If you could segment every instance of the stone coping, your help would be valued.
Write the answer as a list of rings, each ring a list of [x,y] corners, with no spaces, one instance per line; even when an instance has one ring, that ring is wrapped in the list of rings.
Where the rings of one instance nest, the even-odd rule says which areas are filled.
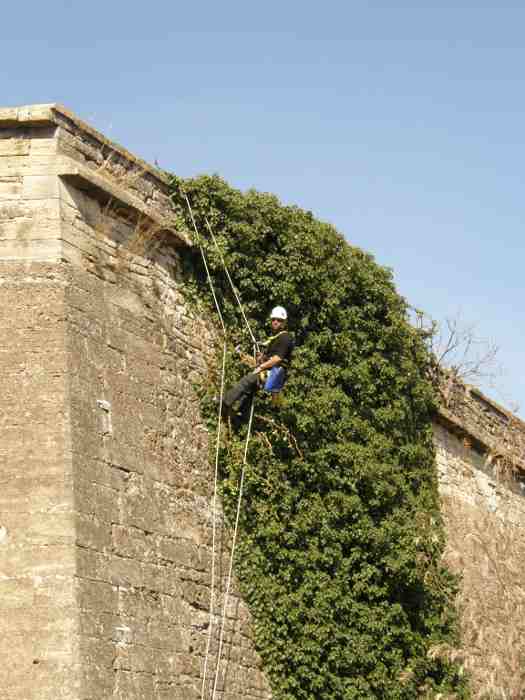
[[[190,248],[193,244],[189,236],[177,226],[178,222],[175,216],[171,219],[157,213],[154,208],[145,206],[142,201],[124,188],[97,174],[73,162],[69,167],[62,168],[59,177],[74,184],[78,189],[102,193],[105,198],[118,202],[139,214],[143,215],[156,224],[162,230],[173,233],[177,244],[181,242]]]
[[[525,422],[517,416],[487,396],[476,387],[457,381],[454,386],[453,399],[448,406],[443,402],[439,405],[437,417],[438,422],[442,423],[447,429],[461,437],[466,437],[472,445],[478,452],[496,457],[506,455],[521,474],[525,475]]]
[[[165,185],[169,185],[169,177],[162,171],[136,156],[125,148],[105,136],[62,105],[54,103],[30,105],[10,108],[0,108],[0,127],[32,126],[39,127],[50,125],[61,125],[63,119],[69,121],[82,131],[87,133],[101,144],[118,153],[126,159],[135,164]]]
[[[60,144],[55,156],[48,156],[50,171],[82,190],[91,192],[95,197],[115,201],[134,211],[140,216],[145,216],[157,225],[159,229],[173,234],[173,241],[175,245],[193,246],[191,236],[170,204],[169,176],[103,135],[62,105],[51,103],[0,109],[0,130],[33,129],[42,129],[53,126],[70,134],[73,140],[65,145]],[[91,150],[109,152],[108,161],[116,156],[127,170],[140,172],[140,178],[146,185],[141,192],[116,178],[110,169],[102,176],[98,170],[86,166],[82,150],[76,151],[75,140],[80,145],[85,138],[91,143]],[[152,191],[157,193],[153,199],[148,193]]]

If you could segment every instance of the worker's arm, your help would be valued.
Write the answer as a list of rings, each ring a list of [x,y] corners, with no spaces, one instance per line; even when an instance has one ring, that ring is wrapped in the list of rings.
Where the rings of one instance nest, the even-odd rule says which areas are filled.
[[[263,353],[258,353],[256,358],[241,351],[242,350],[237,350],[240,357],[241,362],[253,368],[257,366],[257,364],[263,360]]]
[[[245,353],[241,352],[239,352],[241,362],[248,365],[252,368],[256,366],[256,360],[251,356]]]
[[[281,362],[282,358],[278,355],[273,355],[267,360],[263,362],[255,367],[254,372],[256,374],[260,373],[261,371],[268,370],[277,365]]]

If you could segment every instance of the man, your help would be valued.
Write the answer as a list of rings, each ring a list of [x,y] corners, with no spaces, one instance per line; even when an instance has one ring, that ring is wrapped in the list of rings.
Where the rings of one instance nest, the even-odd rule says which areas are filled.
[[[255,360],[249,356],[241,353],[241,360],[255,368],[245,376],[225,394],[222,409],[224,417],[230,415],[233,405],[238,402],[242,421],[245,416],[253,395],[261,386],[275,398],[283,388],[293,349],[293,339],[286,329],[287,319],[287,311],[281,306],[277,306],[272,311],[270,316],[273,335],[266,342],[262,344],[265,348],[263,353],[259,354]]]

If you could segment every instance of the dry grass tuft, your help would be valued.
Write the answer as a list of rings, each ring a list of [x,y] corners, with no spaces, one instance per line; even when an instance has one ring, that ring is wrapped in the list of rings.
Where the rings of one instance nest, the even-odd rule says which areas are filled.
[[[165,231],[167,227],[152,221],[141,214],[135,221],[129,239],[118,249],[118,258],[119,262],[118,267],[122,267],[126,258],[137,256],[142,256],[150,253],[156,242],[158,242],[161,234]]]
[[[168,221],[160,223],[154,221],[144,214],[135,211],[110,198],[101,208],[95,220],[92,225],[96,238],[102,242],[109,239],[115,241],[118,245],[116,254],[117,260],[116,268],[118,272],[132,256],[142,256],[151,251],[151,246],[157,242],[161,233],[172,229],[172,222]],[[143,168],[137,167],[130,170],[117,163],[113,162],[114,154],[110,154],[99,166],[94,173],[109,179],[124,190],[132,190],[147,172]]]

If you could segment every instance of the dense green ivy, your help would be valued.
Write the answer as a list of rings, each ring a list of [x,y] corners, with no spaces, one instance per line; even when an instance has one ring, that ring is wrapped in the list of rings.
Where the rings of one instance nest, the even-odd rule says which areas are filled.
[[[390,272],[357,247],[351,247],[331,225],[317,221],[310,212],[281,205],[275,196],[251,191],[242,194],[214,175],[187,181],[173,180],[173,199],[181,214],[186,215],[181,188],[190,196],[200,232],[206,233],[205,216],[210,222],[258,337],[268,335],[268,311],[277,303],[286,306],[297,345],[289,380],[278,408],[260,393],[256,400],[254,434],[250,449],[236,566],[242,589],[255,619],[255,638],[277,700],[351,700],[359,698],[408,699],[445,692],[467,697],[458,667],[428,652],[435,644],[455,641],[454,579],[439,563],[445,541],[439,510],[431,422],[436,400],[426,376],[429,358],[423,343],[407,321],[406,302],[396,293]],[[230,333],[230,346],[242,341],[249,352],[249,340],[216,253],[206,237],[204,243]],[[231,517],[235,507],[242,454],[242,433],[231,437],[221,455],[225,512]],[[193,279],[203,297],[209,294],[197,252],[188,254]],[[217,389],[215,377],[205,392],[202,405],[212,425],[216,410],[210,398]],[[246,371],[231,352],[228,364],[229,383]]]

